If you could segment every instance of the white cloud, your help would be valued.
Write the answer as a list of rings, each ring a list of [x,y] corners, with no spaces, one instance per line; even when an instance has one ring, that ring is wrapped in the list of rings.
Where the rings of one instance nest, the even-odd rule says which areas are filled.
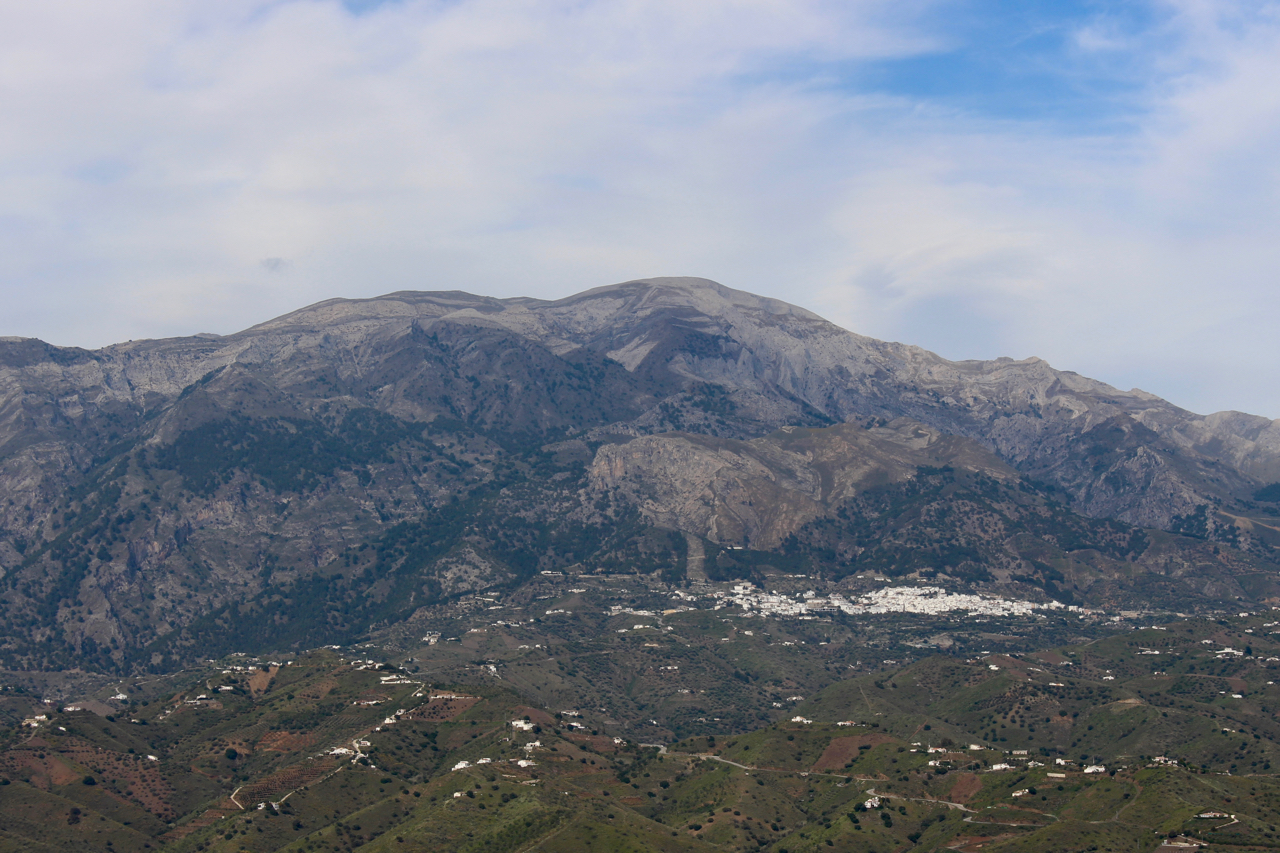
[[[1118,384],[1140,384],[1192,408],[1238,407],[1280,416],[1280,362],[1267,321],[1276,314],[1277,133],[1280,129],[1280,38],[1273,5],[1188,2],[1163,4],[1159,27],[1138,35],[1102,18],[1082,23],[1072,42],[1079,51],[1145,57],[1126,130],[1066,135],[1057,124],[984,118],[906,95],[885,96],[860,83],[867,62],[954,46],[945,4],[798,0],[670,2],[403,0],[354,16],[335,0],[225,0],[201,2],[47,0],[8,8],[0,32],[0,290],[10,308],[0,331],[92,346],[146,335],[235,330],[313,300],[413,288],[556,297],[598,284],[652,274],[694,274],[805,304],[862,333],[917,342],[953,357],[1035,354]]]

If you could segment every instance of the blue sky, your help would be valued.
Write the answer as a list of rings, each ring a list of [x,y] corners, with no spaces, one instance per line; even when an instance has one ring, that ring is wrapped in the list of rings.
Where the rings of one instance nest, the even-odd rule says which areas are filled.
[[[650,275],[698,275],[802,304],[861,334],[915,343],[955,359],[1034,355],[1126,388],[1137,385],[1199,412],[1235,408],[1280,417],[1280,349],[1273,344],[1280,264],[1280,4],[1263,0],[1165,0],[1123,3],[949,0],[503,0],[124,0],[111,4],[49,0],[0,12],[0,296],[0,333],[93,347],[125,339],[235,330],[322,298],[438,288],[554,298],[596,285]]]
[[[1053,122],[1059,132],[1080,133],[1131,126],[1134,111],[1141,109],[1142,88],[1150,83],[1150,69],[1144,66],[1149,57],[1127,51],[1093,51],[1082,48],[1077,39],[1083,30],[1103,30],[1112,38],[1141,41],[1158,37],[1163,16],[1150,5],[1032,0],[995,2],[954,3],[942,10],[928,28],[938,39],[937,49],[866,64],[853,63],[849,75],[851,87],[874,90],[941,105],[988,118],[1015,121]]]

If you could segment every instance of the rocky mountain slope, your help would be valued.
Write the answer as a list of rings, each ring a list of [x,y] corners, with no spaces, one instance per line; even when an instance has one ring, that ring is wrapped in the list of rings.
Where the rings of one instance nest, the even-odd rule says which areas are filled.
[[[1006,492],[999,513],[1046,512],[1069,526],[1119,524],[1175,531],[1166,550],[1185,575],[1211,547],[1218,571],[1256,576],[1274,571],[1280,506],[1266,484],[1280,478],[1280,424],[1238,413],[1197,416],[1141,391],[1124,392],[1034,360],[951,363],[921,349],[859,337],[799,308],[697,279],[651,279],[600,288],[561,300],[494,299],[458,292],[393,294],[375,299],[326,301],[233,335],[131,342],[92,351],[0,338],[0,581],[7,602],[0,655],[10,667],[165,667],[197,652],[199,638],[249,625],[258,643],[322,642],[404,617],[421,605],[476,589],[515,584],[545,569],[681,572],[691,546],[742,546],[828,572],[846,571],[860,553],[812,532],[832,519],[884,517],[887,496],[929,468],[985,477]],[[918,514],[895,525],[927,534],[935,553],[959,554],[956,576],[1047,578],[1024,550],[995,542],[1009,529],[996,524],[961,549],[958,530]],[[1227,585],[1231,596],[1270,596],[1269,584]],[[1143,556],[1132,549],[1111,555],[1125,567]],[[1095,550],[1104,537],[1085,537],[1074,550]],[[1014,512],[1015,491],[1032,502]]]
[[[636,505],[657,525],[689,532],[719,543],[771,551],[796,530],[872,487],[914,479],[922,466],[953,466],[989,474],[1003,480],[1018,480],[1016,472],[975,441],[948,436],[902,418],[883,427],[865,428],[848,424],[818,430],[787,427],[760,439],[744,441],[678,433],[638,438],[625,444],[600,447],[587,474],[592,490],[617,495]]]

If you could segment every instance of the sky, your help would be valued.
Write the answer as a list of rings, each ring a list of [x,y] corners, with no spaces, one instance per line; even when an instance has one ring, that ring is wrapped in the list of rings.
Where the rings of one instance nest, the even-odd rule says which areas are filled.
[[[1280,1],[1240,0],[612,0],[0,0],[0,335],[38,337],[56,344],[96,347],[127,339],[236,331],[315,301],[412,289],[560,298],[593,286],[658,275],[696,275],[801,305],[861,334],[920,345],[951,359],[1035,356],[1126,389],[1137,386],[1201,414],[1230,408],[1280,418]]]

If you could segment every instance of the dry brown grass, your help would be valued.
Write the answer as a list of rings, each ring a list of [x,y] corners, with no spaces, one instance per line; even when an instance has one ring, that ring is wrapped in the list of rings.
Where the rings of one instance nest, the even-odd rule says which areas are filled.
[[[855,759],[859,754],[859,746],[874,746],[881,743],[894,742],[895,739],[887,735],[875,733],[869,733],[855,736],[839,737],[832,740],[813,766],[814,770],[831,770],[843,768],[845,764]]]

